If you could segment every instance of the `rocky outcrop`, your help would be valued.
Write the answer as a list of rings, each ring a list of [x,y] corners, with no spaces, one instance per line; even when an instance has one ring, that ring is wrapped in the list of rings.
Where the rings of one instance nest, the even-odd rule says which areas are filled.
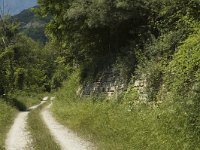
[[[134,87],[138,93],[140,100],[147,100],[148,99],[148,95],[146,90],[147,88],[147,81],[144,79],[139,79],[134,82]]]
[[[109,97],[115,96],[124,91],[127,90],[128,84],[128,79],[122,77],[119,73],[115,73],[111,71],[107,70],[108,71],[104,71],[94,82],[88,82],[84,83],[82,87],[81,87],[77,90],[77,94],[83,96],[98,95],[103,94]],[[140,79],[136,80],[132,83],[130,83],[134,85],[134,87],[138,93],[140,100],[146,100],[148,99],[148,95],[146,90],[147,86],[147,82],[144,77]]]
[[[117,91],[117,92],[121,92],[125,90],[127,87],[127,79],[123,78],[118,74],[111,71],[106,71],[100,75],[94,82],[90,83],[85,83],[82,88],[77,91],[79,91],[81,95],[95,95],[104,94],[110,97],[111,96]]]

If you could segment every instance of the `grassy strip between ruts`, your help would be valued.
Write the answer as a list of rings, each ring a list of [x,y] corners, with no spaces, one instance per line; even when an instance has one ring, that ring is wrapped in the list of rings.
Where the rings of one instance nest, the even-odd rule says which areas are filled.
[[[42,119],[40,115],[40,113],[42,109],[46,104],[43,104],[43,105],[36,109],[30,112],[28,119],[28,128],[31,134],[33,142],[32,140],[33,149],[34,148],[36,150],[59,150],[60,148],[54,140],[45,124],[44,124]]]

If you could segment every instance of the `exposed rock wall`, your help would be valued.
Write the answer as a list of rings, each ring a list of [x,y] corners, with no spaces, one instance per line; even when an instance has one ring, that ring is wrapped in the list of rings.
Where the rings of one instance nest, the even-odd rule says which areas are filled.
[[[120,93],[126,90],[128,86],[128,81],[127,79],[120,76],[120,74],[116,73],[113,72],[108,70],[101,74],[94,82],[86,83],[80,88],[77,90],[77,94],[84,95],[84,96],[104,94],[109,97],[114,96],[116,92],[116,94]],[[146,90],[147,86],[147,82],[144,78],[136,80],[133,84],[134,86],[139,95],[140,100],[146,100],[148,99],[148,95]]]
[[[135,81],[134,84],[134,88],[137,90],[140,100],[147,100],[148,99],[148,95],[146,90],[147,86],[147,81],[144,79],[139,79]]]
[[[82,90],[79,89],[80,92],[81,90],[81,95],[91,95],[106,94],[108,96],[112,96],[117,90],[117,92],[121,92],[125,90],[127,87],[127,79],[125,79],[122,77],[117,73],[113,73],[113,72],[108,70],[101,74],[94,82],[90,83],[85,83],[82,88]]]

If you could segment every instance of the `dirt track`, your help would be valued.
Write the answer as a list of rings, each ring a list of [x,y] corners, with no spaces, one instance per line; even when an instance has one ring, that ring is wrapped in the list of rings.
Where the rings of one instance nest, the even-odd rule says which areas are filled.
[[[61,148],[63,150],[90,150],[95,149],[92,145],[92,144],[81,139],[74,133],[70,130],[56,121],[53,117],[49,109],[52,104],[50,104],[50,105],[44,108],[41,113],[41,116],[44,122],[48,128],[55,140]],[[43,101],[38,105],[33,106],[29,108],[29,111],[21,112],[18,115],[15,120],[13,125],[7,135],[6,143],[5,141],[6,150],[33,150],[33,147],[31,141],[32,141],[31,136],[28,130],[27,129],[27,123],[28,115],[31,110],[35,109],[41,105],[46,102],[46,101],[47,100]]]
[[[31,138],[30,134],[27,130],[27,120],[29,112],[33,109],[35,109],[44,103],[44,101],[42,101],[39,105],[35,105],[35,106],[29,108],[30,111],[20,112],[17,116],[15,120],[13,125],[7,135],[7,138],[5,143],[6,149],[7,150],[30,150],[32,149],[31,144]]]
[[[62,150],[89,150],[94,149],[90,143],[85,141],[81,139],[74,133],[70,130],[64,126],[58,123],[53,117],[50,111],[49,112],[50,105],[44,109],[41,113],[41,115],[45,123],[58,144],[59,144]]]

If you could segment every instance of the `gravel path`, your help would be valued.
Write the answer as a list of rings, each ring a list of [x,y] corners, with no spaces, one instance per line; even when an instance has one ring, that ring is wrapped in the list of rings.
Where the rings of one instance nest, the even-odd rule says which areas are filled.
[[[16,118],[13,125],[7,135],[7,138],[5,143],[6,147],[6,150],[32,150],[31,145],[31,138],[30,134],[27,130],[27,120],[29,112],[30,111],[26,111],[24,112],[20,112]],[[36,109],[36,108],[46,102],[42,101],[39,105],[35,105],[35,106],[29,108],[29,110]]]
[[[62,150],[89,150],[94,149],[92,145],[88,142],[85,141],[81,139],[75,134],[70,130],[64,126],[58,123],[53,117],[49,109],[51,105],[51,104],[45,108],[44,109],[41,113],[41,115],[45,123],[58,144],[59,144]]]

